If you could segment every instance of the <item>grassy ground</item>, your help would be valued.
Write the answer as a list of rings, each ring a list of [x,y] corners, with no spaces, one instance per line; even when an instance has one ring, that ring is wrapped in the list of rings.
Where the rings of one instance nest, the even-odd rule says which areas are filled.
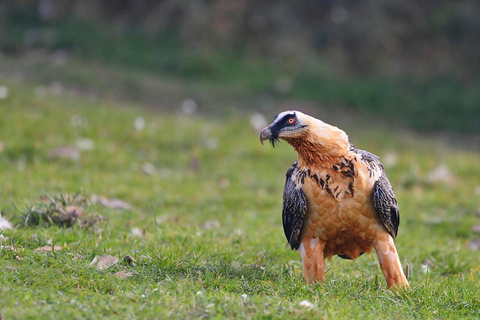
[[[91,228],[47,226],[23,227],[2,231],[0,258],[0,314],[5,319],[56,319],[226,318],[478,318],[480,314],[480,261],[475,241],[479,236],[470,229],[479,223],[480,155],[472,151],[459,150],[434,140],[397,133],[382,127],[353,128],[348,132],[356,146],[381,155],[395,189],[401,210],[401,225],[396,242],[403,264],[409,263],[411,290],[388,291],[374,255],[363,256],[355,262],[334,258],[327,263],[327,282],[313,286],[304,285],[299,255],[287,248],[281,224],[281,201],[285,171],[297,157],[285,142],[275,149],[260,145],[258,135],[249,123],[249,115],[238,115],[212,119],[207,116],[192,116],[176,113],[161,113],[131,105],[119,105],[107,99],[97,100],[75,96],[56,96],[19,84],[9,86],[9,98],[0,102],[0,136],[3,150],[0,154],[0,207],[4,216],[18,224],[25,206],[40,204],[44,194],[56,195],[62,192],[118,198],[130,204],[132,208],[120,210],[94,204],[85,208],[87,214],[104,216],[105,221]],[[106,255],[121,258],[117,264],[102,270],[88,266],[95,257]],[[76,160],[54,157],[51,150],[72,145],[81,154]],[[64,247],[53,252],[39,252],[34,249],[54,245]],[[131,276],[123,280],[113,276],[120,271],[130,272]],[[299,304],[305,300],[313,304],[312,308]],[[129,254],[135,262],[121,260]]]

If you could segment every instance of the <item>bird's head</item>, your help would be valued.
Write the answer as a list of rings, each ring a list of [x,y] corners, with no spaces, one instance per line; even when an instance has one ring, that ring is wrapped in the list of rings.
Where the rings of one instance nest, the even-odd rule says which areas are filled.
[[[299,156],[299,162],[320,166],[336,157],[345,157],[351,147],[348,137],[344,131],[336,127],[298,111],[286,111],[277,115],[272,123],[267,127],[263,129],[260,135],[260,141],[269,140],[274,148],[276,143],[280,139],[287,141],[297,152]]]
[[[306,115],[298,111],[286,111],[277,115],[272,123],[267,127],[263,129],[260,135],[260,139],[261,143],[268,139],[274,148],[279,138],[286,140],[290,139],[301,138],[307,134],[309,120],[309,116]]]

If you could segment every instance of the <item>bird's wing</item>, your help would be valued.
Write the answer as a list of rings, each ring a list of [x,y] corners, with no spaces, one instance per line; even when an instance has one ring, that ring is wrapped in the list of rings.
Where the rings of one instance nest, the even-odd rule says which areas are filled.
[[[374,206],[379,217],[385,227],[391,236],[395,239],[398,229],[400,222],[400,218],[398,205],[391,185],[385,173],[386,172],[382,172],[378,181],[374,184],[373,195]]]
[[[298,249],[300,245],[300,237],[305,215],[307,211],[307,201],[304,193],[302,189],[296,188],[296,184],[293,178],[298,170],[297,163],[296,161],[287,172],[283,198],[283,208],[282,212],[283,224],[285,235],[292,249]]]
[[[380,162],[377,156],[362,150],[357,150],[362,156],[362,160],[366,162],[368,170],[372,172],[372,175],[379,174],[379,178],[375,183],[373,189],[373,205],[382,223],[394,240],[397,234],[400,221],[399,209],[393,189],[385,173],[383,165]]]

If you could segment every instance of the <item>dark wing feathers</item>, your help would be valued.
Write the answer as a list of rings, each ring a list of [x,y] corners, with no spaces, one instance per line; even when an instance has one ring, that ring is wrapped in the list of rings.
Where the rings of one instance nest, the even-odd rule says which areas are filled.
[[[283,224],[285,235],[292,249],[298,249],[300,245],[300,235],[303,225],[305,215],[307,211],[307,200],[302,190],[296,188],[295,183],[291,178],[294,172],[298,170],[297,163],[296,161],[287,172],[283,198],[283,208],[282,212]]]
[[[399,210],[395,195],[392,187],[385,173],[383,165],[379,162],[379,157],[363,150],[357,150],[358,153],[362,155],[362,160],[366,162],[368,170],[374,170],[379,167],[381,173],[373,188],[373,205],[381,221],[391,236],[395,239],[397,234],[400,221]]]
[[[399,225],[400,221],[399,210],[397,202],[391,185],[387,177],[383,171],[379,179],[375,184],[373,190],[373,201],[374,207],[382,222],[385,227],[389,233],[394,239],[397,235]]]

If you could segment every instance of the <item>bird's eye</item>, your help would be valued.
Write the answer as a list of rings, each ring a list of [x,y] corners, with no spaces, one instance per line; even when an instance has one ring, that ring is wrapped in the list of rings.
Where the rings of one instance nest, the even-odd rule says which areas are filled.
[[[294,124],[295,122],[295,118],[289,118],[288,121],[289,124]]]

